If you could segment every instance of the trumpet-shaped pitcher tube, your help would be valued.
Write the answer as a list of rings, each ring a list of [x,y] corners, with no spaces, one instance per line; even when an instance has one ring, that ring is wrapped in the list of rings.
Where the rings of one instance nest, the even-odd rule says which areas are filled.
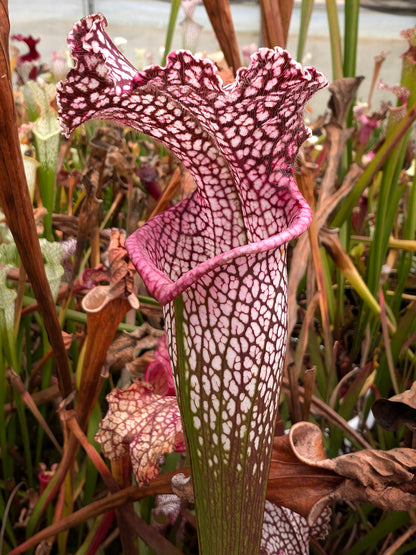
[[[105,19],[99,14],[76,23],[68,42],[77,65],[59,87],[60,122],[67,136],[76,126],[91,118],[110,119],[138,129],[166,145],[192,173],[197,189],[192,196],[149,221],[126,240],[129,254],[149,291],[164,307],[171,359],[191,464],[201,548],[204,554],[258,553],[267,480],[286,339],[286,244],[308,228],[312,213],[296,187],[292,168],[298,148],[308,135],[303,122],[303,107],[308,98],[327,83],[324,77],[312,67],[304,70],[283,49],[262,49],[253,55],[249,67],[239,69],[235,82],[224,87],[212,61],[195,59],[188,51],[171,52],[165,68],[151,66],[139,72],[118,51],[104,31]]]

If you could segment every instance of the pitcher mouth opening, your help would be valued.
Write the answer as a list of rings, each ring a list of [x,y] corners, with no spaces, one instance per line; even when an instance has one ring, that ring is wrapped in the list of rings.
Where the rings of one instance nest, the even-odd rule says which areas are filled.
[[[133,264],[147,286],[150,294],[162,305],[169,303],[188,288],[197,282],[199,278],[208,272],[226,265],[236,258],[278,249],[303,233],[309,227],[312,217],[312,211],[304,199],[297,196],[299,203],[299,209],[290,227],[283,230],[278,234],[259,241],[236,247],[201,262],[174,281],[146,255],[146,238],[142,236],[145,226],[139,229],[127,238],[126,247]]]

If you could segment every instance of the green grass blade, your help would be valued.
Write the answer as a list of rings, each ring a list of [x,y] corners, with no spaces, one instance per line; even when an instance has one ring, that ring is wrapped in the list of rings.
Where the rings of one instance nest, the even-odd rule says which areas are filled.
[[[9,456],[7,446],[8,446],[7,435],[7,418],[4,410],[4,406],[6,402],[6,395],[8,390],[5,372],[5,363],[2,350],[0,347],[0,439],[1,459],[3,475],[3,479],[12,478],[14,470],[13,459]]]
[[[332,67],[332,79],[335,80],[343,77],[342,49],[341,48],[341,37],[338,16],[338,12],[336,0],[326,0],[326,6],[329,29],[331,53]]]
[[[172,0],[171,4],[171,8],[166,38],[165,45],[164,53],[161,60],[161,64],[163,67],[166,63],[167,55],[171,51],[173,36],[176,24],[177,17],[180,5],[180,0]]]
[[[399,262],[397,271],[398,281],[393,299],[391,305],[393,311],[396,317],[397,317],[400,307],[404,290],[406,285],[406,281],[412,267],[413,255],[412,251],[403,250]],[[416,173],[414,174],[413,181],[409,186],[409,191],[407,205],[407,216],[403,228],[403,240],[413,240],[415,235],[416,223]]]
[[[389,132],[382,146],[377,152],[375,156],[368,165],[364,171],[350,195],[342,203],[332,223],[332,227],[340,227],[347,219],[351,217],[352,211],[358,202],[365,189],[370,185],[374,177],[395,149],[397,149],[402,139],[411,127],[416,118],[416,103],[408,111],[405,116],[396,127]]]
[[[344,52],[343,73],[345,77],[354,77],[356,74],[356,63],[358,39],[359,7],[359,0],[345,0],[345,4],[344,8],[345,12],[344,27]]]
[[[390,340],[390,347],[394,366],[396,367],[402,353],[403,345],[409,337],[410,337],[416,332],[416,307],[414,304],[412,308],[408,309],[398,321],[396,330]],[[375,382],[382,396],[387,396],[390,389],[390,382],[389,371],[386,354],[383,350],[383,352],[377,372]]]
[[[377,546],[378,543],[386,539],[389,534],[395,531],[399,528],[408,524],[409,520],[409,513],[398,511],[397,512],[385,513],[376,526],[364,537],[355,544],[354,547],[347,551],[345,555],[360,555],[364,553],[368,553]]]
[[[313,9],[314,4],[314,0],[302,0],[301,7],[299,35],[297,47],[297,52],[296,56],[298,61],[302,62],[304,54],[308,32],[309,25]]]

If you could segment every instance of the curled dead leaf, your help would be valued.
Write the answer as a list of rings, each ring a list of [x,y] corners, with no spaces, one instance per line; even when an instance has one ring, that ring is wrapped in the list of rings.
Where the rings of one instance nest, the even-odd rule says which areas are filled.
[[[393,449],[389,451],[381,451],[374,449],[366,449],[331,459],[322,458],[322,452],[315,448],[317,438],[321,433],[318,427],[313,424],[305,422],[300,422],[293,426],[289,433],[288,439],[293,452],[298,460],[311,467],[332,473],[343,480],[335,487],[333,492],[311,509],[309,517],[313,520],[319,513],[316,508],[321,508],[331,501],[343,500],[364,503],[370,503],[385,510],[408,511],[416,508],[416,451],[412,449]]]
[[[119,324],[130,309],[138,309],[140,303],[133,291],[134,281],[134,271],[124,245],[124,235],[117,229],[112,229],[109,250],[110,272],[110,286],[104,286],[98,285],[88,292],[82,301],[82,306],[87,314],[87,342],[83,364],[80,384],[77,399],[77,412],[81,427],[85,427],[92,409],[98,396],[103,380],[107,375],[108,369],[105,365],[107,352],[113,340]]]
[[[401,426],[405,425],[412,430],[416,430],[416,382],[414,382],[411,388],[403,392],[388,399],[379,399],[372,405],[372,411],[376,420],[380,426],[387,430],[392,431],[398,430]]]
[[[331,123],[338,124],[341,128],[345,123],[346,118],[351,103],[355,97],[357,90],[364,78],[362,75],[358,77],[349,77],[338,79],[332,82],[329,87],[329,90],[331,94],[330,100],[328,104],[332,111]]]
[[[275,504],[287,507],[303,516],[307,517],[315,504],[332,493],[342,481],[342,477],[338,476],[331,470],[324,469],[310,463],[310,460],[316,461],[325,460],[325,455],[322,434],[318,427],[311,425],[308,429],[304,439],[302,452],[310,455],[304,458],[300,457],[298,452],[289,435],[274,437],[273,451],[266,496],[268,500]],[[308,423],[300,422],[294,426],[305,425],[309,427]]]
[[[182,473],[177,473],[172,477],[171,484],[173,493],[177,495],[178,497],[187,501],[191,503],[195,502],[191,476],[186,476]]]
[[[139,306],[138,300],[134,293],[134,278],[136,271],[127,253],[125,245],[125,235],[119,229],[112,229],[109,250],[109,258],[111,278],[110,281],[111,298],[122,297],[126,297],[129,301],[131,307],[137,310]]]
[[[124,332],[118,335],[109,348],[106,359],[106,367],[112,372],[120,371],[124,366],[131,372],[134,378],[143,377],[147,366],[154,358],[153,351],[156,347],[159,339],[165,332],[162,330],[154,328],[146,322],[132,332]]]
[[[322,432],[313,423],[299,422],[292,427],[288,435],[278,439],[282,441],[284,449],[274,447],[267,498],[295,510],[304,516],[308,516],[308,522],[313,523],[330,501],[349,501],[373,504],[385,510],[413,510],[416,506],[416,450],[401,448],[385,451],[367,449],[330,459],[324,458]],[[292,483],[292,487],[279,493],[276,481],[285,484]],[[285,471],[284,479],[273,476]]]

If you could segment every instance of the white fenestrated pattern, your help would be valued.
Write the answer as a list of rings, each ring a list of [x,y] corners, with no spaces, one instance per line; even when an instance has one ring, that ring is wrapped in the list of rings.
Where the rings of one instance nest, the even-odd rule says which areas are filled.
[[[170,54],[165,69],[154,65],[138,73],[115,48],[102,29],[105,19],[101,16],[92,16],[76,25],[68,40],[78,64],[59,88],[60,120],[66,134],[88,118],[108,118],[146,133],[163,143],[189,168],[198,188],[191,197],[148,222],[126,241],[129,254],[152,295],[164,305],[173,369],[178,367],[173,300],[182,293],[187,366],[182,376],[175,375],[178,398],[185,421],[197,496],[197,508],[203,508],[213,526],[229,526],[231,522],[218,520],[218,508],[228,505],[231,512],[239,511],[238,502],[250,506],[250,515],[244,525],[256,534],[258,517],[263,512],[261,492],[266,483],[286,336],[286,243],[306,229],[311,217],[310,210],[297,189],[292,172],[294,157],[307,134],[302,115],[304,103],[317,90],[326,84],[324,77],[312,68],[304,70],[285,51],[262,49],[253,57],[250,66],[239,70],[235,83],[223,88],[211,61],[194,59],[186,50]],[[235,550],[236,535],[230,530],[228,540]]]

